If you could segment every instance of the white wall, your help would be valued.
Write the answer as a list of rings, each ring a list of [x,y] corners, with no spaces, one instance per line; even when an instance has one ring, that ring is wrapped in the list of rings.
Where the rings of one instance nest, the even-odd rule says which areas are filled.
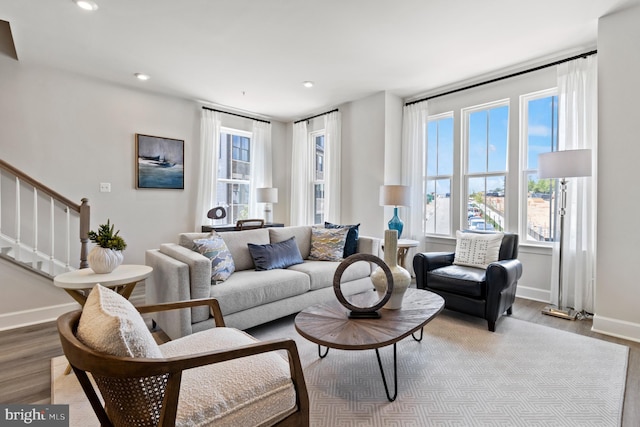
[[[640,281],[637,268],[639,255],[637,242],[638,230],[636,215],[640,210],[640,199],[637,195],[637,173],[640,154],[640,134],[638,130],[638,100],[640,96],[640,84],[637,79],[640,66],[640,51],[637,44],[640,39],[640,6],[600,18],[598,35],[599,111],[598,188],[596,314],[594,318],[594,330],[640,341]]]

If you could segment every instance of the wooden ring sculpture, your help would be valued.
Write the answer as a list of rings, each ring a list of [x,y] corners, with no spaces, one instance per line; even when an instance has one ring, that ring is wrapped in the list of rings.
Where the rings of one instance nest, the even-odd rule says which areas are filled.
[[[212,219],[221,219],[226,217],[226,211],[224,207],[220,206],[213,208],[209,211],[207,216]]]
[[[337,298],[342,305],[351,311],[349,318],[380,318],[378,311],[388,302],[391,297],[393,289],[393,276],[391,271],[385,262],[379,257],[369,254],[355,254],[348,257],[342,261],[336,270],[333,281],[333,287]],[[352,305],[344,296],[341,290],[341,277],[345,270],[352,264],[359,261],[363,261],[372,262],[376,264],[382,269],[385,274],[387,282],[387,286],[386,293],[380,301],[371,307],[360,307]]]

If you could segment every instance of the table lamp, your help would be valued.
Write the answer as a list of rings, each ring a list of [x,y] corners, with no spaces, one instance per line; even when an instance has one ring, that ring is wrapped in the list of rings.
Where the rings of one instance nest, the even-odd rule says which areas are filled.
[[[272,210],[272,203],[278,203],[278,188],[265,187],[263,188],[256,188],[256,199],[257,203],[264,203],[265,205],[264,209],[265,221],[267,223],[273,223]]]
[[[408,186],[398,185],[382,185],[380,188],[380,193],[379,202],[381,206],[394,206],[394,214],[388,224],[389,229],[398,231],[398,240],[402,233],[404,223],[398,216],[398,206],[410,206],[410,189]]]
[[[542,309],[542,313],[570,320],[575,320],[578,314],[573,308],[565,307],[563,301],[563,252],[564,228],[564,219],[566,211],[566,190],[567,182],[566,178],[571,177],[582,177],[591,176],[591,149],[579,149],[577,150],[569,150],[544,153],[538,156],[538,179],[556,178],[560,178],[561,190],[561,195],[559,211],[560,221],[559,254],[558,306],[550,305]]]

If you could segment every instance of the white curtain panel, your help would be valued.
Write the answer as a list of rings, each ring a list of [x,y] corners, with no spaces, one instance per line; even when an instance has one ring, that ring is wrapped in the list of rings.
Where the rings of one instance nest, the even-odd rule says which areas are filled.
[[[324,207],[325,211],[325,220],[336,223],[341,223],[340,209],[341,191],[341,113],[338,111],[324,115],[325,141],[325,163],[327,170],[325,170],[325,203]]]
[[[419,241],[418,251],[424,250],[425,201],[424,178],[426,161],[425,157],[426,127],[428,112],[428,105],[427,100],[419,103],[409,105],[404,107],[403,112],[402,145],[402,184],[410,187],[411,199],[411,206],[407,208],[400,208],[400,216],[404,222],[403,237]]]
[[[272,124],[258,121],[253,121],[251,146],[251,164],[250,179],[249,202],[249,218],[264,218],[264,205],[256,203],[256,189],[262,187],[272,187],[272,182],[271,125]]]
[[[290,221],[292,226],[308,224],[312,217],[312,199],[311,195],[313,178],[313,173],[312,154],[307,129],[307,121],[302,121],[293,124],[292,161],[291,184],[291,204]]]
[[[214,207],[217,199],[216,188],[216,182],[218,167],[218,157],[220,128],[221,124],[220,113],[202,108],[201,119],[200,163],[199,178],[197,190],[195,218],[194,225],[194,231],[200,231],[202,225],[208,225],[212,222],[207,216],[208,211]]]
[[[567,178],[567,205],[563,241],[563,302],[565,306],[572,307],[578,312],[583,311],[593,313],[593,305],[595,284],[596,230],[597,136],[597,59],[594,55],[558,65],[558,119],[559,133],[558,138],[559,150],[592,149],[592,177]],[[552,303],[557,304],[559,253],[559,242],[554,247],[552,265]]]

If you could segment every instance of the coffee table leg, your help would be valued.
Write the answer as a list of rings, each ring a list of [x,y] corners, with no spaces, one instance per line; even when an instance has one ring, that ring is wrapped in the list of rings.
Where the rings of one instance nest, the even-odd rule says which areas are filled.
[[[396,342],[393,345],[393,350],[394,380],[394,395],[390,396],[389,390],[383,368],[379,352],[377,348],[375,350],[382,378],[385,389],[386,394],[389,401],[392,402],[396,399],[397,395],[397,361],[396,346]]]
[[[325,358],[327,355],[329,351],[329,347],[326,347],[326,349],[324,353],[323,354],[321,350],[321,346],[322,345],[318,344],[318,354],[320,358]]]
[[[412,333],[412,336],[415,341],[420,342],[423,338],[423,334],[424,328],[421,328],[420,333],[420,334],[419,338],[416,338],[415,333]]]

